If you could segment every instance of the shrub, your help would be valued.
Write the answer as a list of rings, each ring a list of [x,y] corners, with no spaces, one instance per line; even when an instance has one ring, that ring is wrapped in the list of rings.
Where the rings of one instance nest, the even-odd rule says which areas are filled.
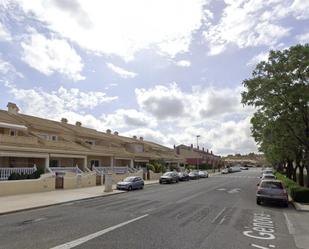
[[[290,189],[290,194],[294,201],[304,203],[309,203],[309,188],[307,188],[299,186],[292,186]]]
[[[36,171],[31,174],[27,174],[21,173],[21,174],[14,172],[8,177],[8,180],[17,180],[32,179],[36,179],[40,178],[41,174],[45,173],[43,169],[37,169]]]

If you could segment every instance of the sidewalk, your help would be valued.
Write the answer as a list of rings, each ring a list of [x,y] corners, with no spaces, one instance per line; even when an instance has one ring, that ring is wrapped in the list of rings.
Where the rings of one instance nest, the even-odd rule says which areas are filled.
[[[107,196],[117,194],[125,193],[127,191],[120,191],[115,189],[117,185],[113,185],[113,192],[108,193],[104,192],[104,186],[99,186],[84,188],[73,189],[63,190],[58,190],[47,192],[33,193],[29,194],[6,196],[0,197],[0,215],[21,211],[56,205],[73,201],[95,198]],[[145,181],[145,185],[148,185],[158,183],[157,179],[156,181]]]

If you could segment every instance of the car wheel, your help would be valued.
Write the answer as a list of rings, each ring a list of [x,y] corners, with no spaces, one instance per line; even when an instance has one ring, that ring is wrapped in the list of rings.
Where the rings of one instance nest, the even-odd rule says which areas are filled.
[[[288,207],[288,202],[283,202],[282,205],[285,209],[286,208]]]
[[[144,187],[144,185],[142,185],[141,188],[142,190]]]
[[[256,200],[257,205],[261,205],[261,201],[258,197]]]
[[[132,190],[132,186],[129,186],[128,189],[128,191],[131,191]]]

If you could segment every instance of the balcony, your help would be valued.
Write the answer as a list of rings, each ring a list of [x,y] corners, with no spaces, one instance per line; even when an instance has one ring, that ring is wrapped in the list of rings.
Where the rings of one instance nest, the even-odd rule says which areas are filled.
[[[38,143],[38,139],[36,137],[20,136],[12,136],[1,134],[0,135],[0,144],[10,144],[27,145],[37,145]]]

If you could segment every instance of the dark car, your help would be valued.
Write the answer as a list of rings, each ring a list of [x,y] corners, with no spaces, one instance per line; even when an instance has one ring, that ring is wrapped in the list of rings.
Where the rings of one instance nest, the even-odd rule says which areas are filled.
[[[195,180],[200,178],[199,174],[197,173],[199,172],[197,172],[193,171],[195,172],[190,172],[189,175],[190,180]]]
[[[177,172],[166,172],[165,174],[160,177],[159,182],[160,184],[165,183],[178,183],[179,181],[179,177]]]
[[[262,202],[269,202],[278,203],[286,207],[288,206],[288,195],[286,190],[282,182],[278,180],[263,180],[258,184],[258,188],[256,194],[256,202],[259,206]]]
[[[143,189],[144,185],[144,182],[142,178],[138,176],[131,176],[126,178],[122,181],[117,183],[117,189],[120,190],[126,190],[130,191],[134,189]]]
[[[185,172],[180,172],[179,174],[178,172],[179,180],[180,181],[189,181],[190,177],[189,179],[189,174]]]

